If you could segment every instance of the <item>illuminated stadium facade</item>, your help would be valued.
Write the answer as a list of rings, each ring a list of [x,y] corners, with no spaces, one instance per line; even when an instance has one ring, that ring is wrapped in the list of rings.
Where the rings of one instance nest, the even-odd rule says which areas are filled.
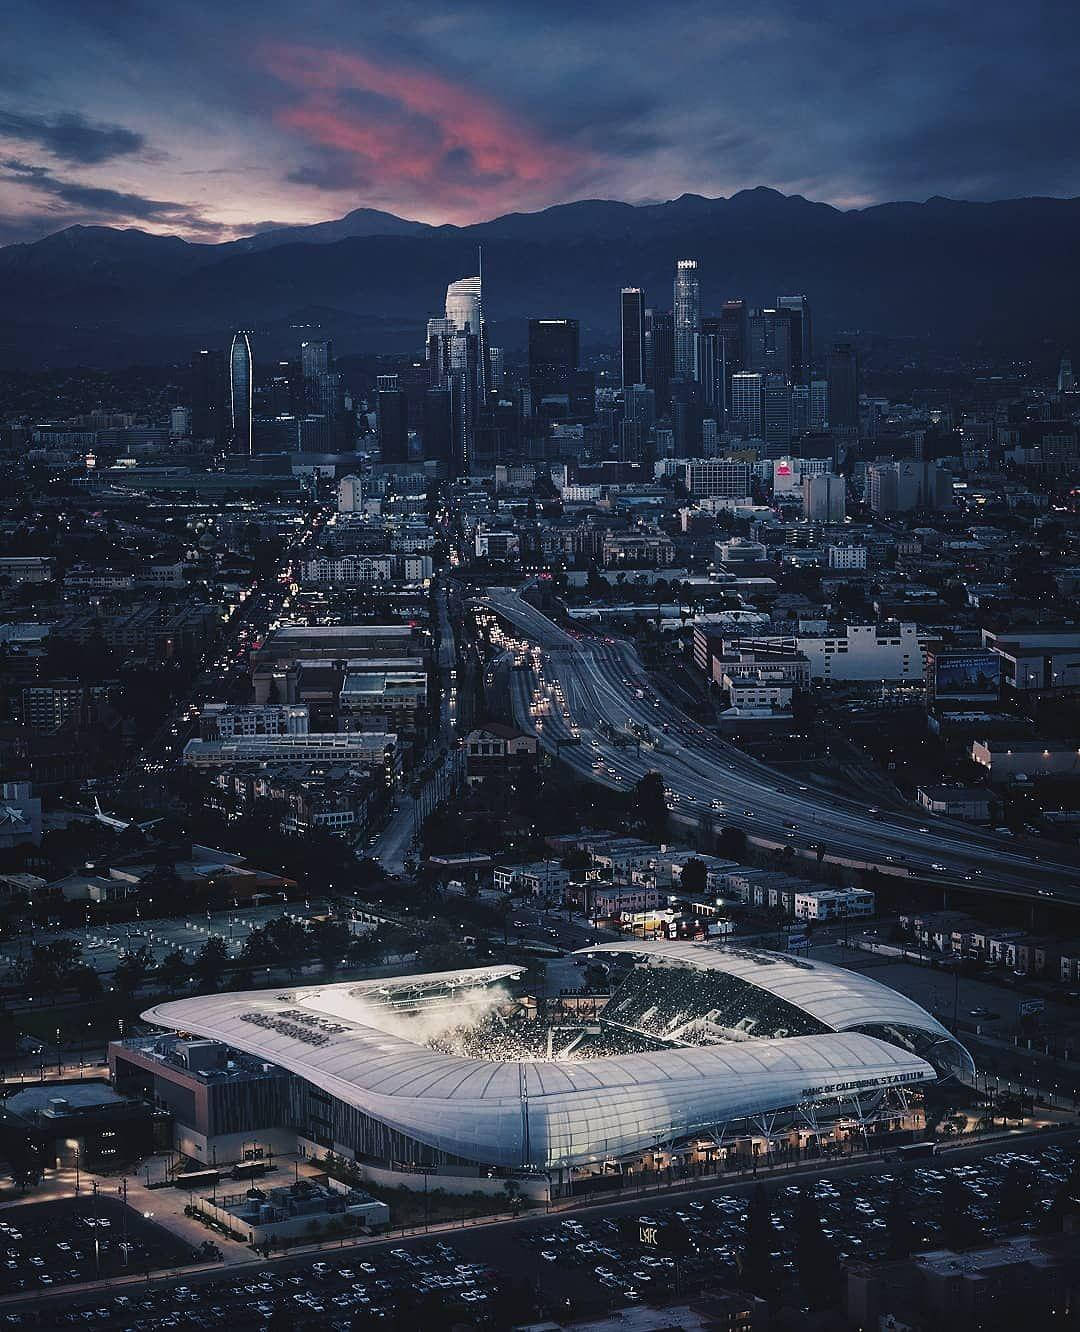
[[[115,1044],[109,1052],[119,1082],[139,1075],[160,1100],[152,1075],[183,1050],[212,1043],[237,1055],[224,1067],[254,1066],[274,1089],[245,1100],[307,1152],[330,1151],[354,1159],[375,1178],[393,1174],[399,1183],[437,1174],[437,1187],[466,1190],[513,1175],[528,1192],[559,1194],[602,1177],[668,1165],[691,1166],[788,1147],[816,1149],[846,1138],[916,1127],[920,1114],[918,1089],[942,1077],[974,1075],[970,1057],[944,1027],[912,1001],[856,973],[783,955],[715,945],[614,943],[587,950],[613,967],[614,993],[589,1014],[569,995],[540,1016],[537,1002],[519,995],[522,968],[504,966],[396,979],[204,996],[157,1005],[143,1017],[173,1034]],[[262,1126],[224,1113],[235,1137],[256,1138]],[[231,1084],[227,1071],[215,1076],[225,1097]]]

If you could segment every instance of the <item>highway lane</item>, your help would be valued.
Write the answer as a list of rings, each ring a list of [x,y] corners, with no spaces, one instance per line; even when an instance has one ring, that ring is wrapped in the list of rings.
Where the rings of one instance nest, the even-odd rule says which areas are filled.
[[[717,827],[728,826],[816,853],[819,846],[828,860],[857,860],[895,874],[913,873],[928,880],[1010,895],[1080,903],[1080,867],[1044,859],[1025,847],[961,823],[921,815],[872,814],[865,806],[796,781],[728,745],[654,691],[634,648],[621,640],[576,635],[560,628],[509,589],[492,589],[482,601],[534,647],[521,655],[529,665],[514,672],[512,695],[518,724],[537,732],[544,746],[583,776],[625,789],[651,769],[662,773],[673,812]],[[624,747],[614,743],[610,727],[622,733]]]

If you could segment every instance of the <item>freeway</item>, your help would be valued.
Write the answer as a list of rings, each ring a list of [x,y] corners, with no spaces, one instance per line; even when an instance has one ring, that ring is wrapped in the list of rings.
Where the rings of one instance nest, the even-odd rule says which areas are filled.
[[[843,864],[880,868],[883,872],[1006,896],[1080,906],[1080,866],[1049,860],[1023,845],[966,825],[913,811],[911,815],[872,812],[866,806],[795,781],[727,744],[655,692],[633,645],[613,638],[588,637],[565,631],[511,589],[492,588],[477,604],[512,626],[520,642],[501,634],[495,646],[513,651],[520,668],[512,672],[511,695],[517,724],[538,734],[542,745],[583,777],[626,790],[650,770],[661,773],[673,815],[709,831],[732,826],[767,844],[791,846],[798,852]]]

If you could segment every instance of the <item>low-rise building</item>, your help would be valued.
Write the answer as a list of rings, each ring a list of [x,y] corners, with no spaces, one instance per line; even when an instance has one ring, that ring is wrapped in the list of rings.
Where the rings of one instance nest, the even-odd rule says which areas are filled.
[[[989,792],[985,788],[966,786],[919,786],[916,793],[917,802],[925,809],[932,813],[974,822],[988,822],[991,817],[991,804]]]
[[[875,909],[875,894],[862,888],[840,889],[820,888],[795,893],[793,914],[798,919],[813,921],[859,919],[873,916]]]
[[[499,865],[494,869],[494,886],[498,891],[508,894],[523,894],[541,898],[561,901],[570,880],[569,872],[557,861],[538,861],[520,865]]]

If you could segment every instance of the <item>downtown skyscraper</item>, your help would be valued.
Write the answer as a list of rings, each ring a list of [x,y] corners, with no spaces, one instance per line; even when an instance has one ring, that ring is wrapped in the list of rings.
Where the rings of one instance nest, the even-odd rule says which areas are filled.
[[[621,289],[620,304],[621,346],[621,380],[624,390],[645,382],[645,316],[644,293],[640,287],[625,287]]]
[[[700,288],[697,259],[678,259],[676,266],[673,307],[674,329],[674,373],[690,379],[697,379],[696,360],[696,339],[701,323]]]
[[[230,348],[229,361],[231,445],[234,452],[251,455],[253,450],[253,358],[249,331],[237,330],[234,334]]]

